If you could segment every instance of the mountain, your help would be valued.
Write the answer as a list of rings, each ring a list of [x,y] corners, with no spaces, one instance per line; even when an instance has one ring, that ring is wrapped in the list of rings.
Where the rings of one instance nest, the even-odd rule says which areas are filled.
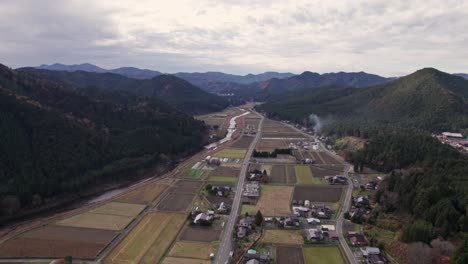
[[[178,77],[190,81],[190,82],[200,80],[220,82],[226,82],[242,84],[249,84],[263,81],[275,78],[281,79],[291,77],[296,75],[289,73],[267,72],[259,74],[236,75],[228,74],[220,72],[207,72],[205,73],[174,73]]]
[[[169,160],[199,149],[206,143],[205,125],[156,98],[143,97],[123,91],[112,91],[93,87],[74,89],[65,84],[43,76],[38,76],[25,71],[14,71],[0,64],[0,133],[3,137],[0,141],[0,200],[0,218],[14,215],[20,207],[38,206],[55,197],[74,197],[82,191],[98,187],[105,183],[127,180],[137,177],[139,169],[159,166],[168,166]]]
[[[312,113],[324,118],[332,119],[334,123],[331,127],[336,130],[339,125],[342,131],[353,128],[387,125],[410,127],[415,127],[432,131],[468,129],[468,81],[460,77],[455,76],[430,68],[425,68],[405,77],[376,86],[365,88],[339,88],[329,89],[325,87],[313,90],[307,89],[287,94],[282,98],[258,107],[272,116],[297,120],[303,120]]]
[[[171,75],[160,75],[150,79],[135,79],[112,73],[97,73],[81,71],[67,72],[69,71],[57,71],[43,70],[31,68],[23,68],[17,70],[65,82],[75,89],[91,86],[99,87],[107,90],[116,91],[126,91],[137,95],[154,97],[159,98],[171,104],[180,110],[190,114],[199,114],[209,112],[218,111],[228,106],[229,102],[223,98],[206,92],[184,80]]]
[[[143,79],[150,79],[154,77],[162,74],[162,72],[145,69],[141,69],[133,67],[124,67],[108,70],[97,66],[92,64],[87,63],[71,65],[67,65],[57,63],[50,65],[44,64],[34,68],[39,69],[57,71],[64,71],[71,72],[80,71],[100,73],[113,73],[125,76],[130,78]]]
[[[461,77],[465,78],[463,79],[468,79],[468,74],[462,73],[457,73],[455,74],[454,75]]]
[[[288,92],[310,88],[314,88],[328,86],[336,86],[357,87],[359,88],[372,86],[388,82],[394,78],[387,78],[376,75],[363,72],[349,72],[351,73],[344,72],[320,74],[307,71],[299,75],[284,79],[271,79],[263,84],[263,91],[262,93],[264,97],[268,97],[272,95],[282,94]]]

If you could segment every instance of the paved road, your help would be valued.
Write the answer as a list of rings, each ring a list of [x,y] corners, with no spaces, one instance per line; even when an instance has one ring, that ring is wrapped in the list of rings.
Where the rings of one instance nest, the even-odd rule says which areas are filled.
[[[231,212],[227,222],[225,225],[224,230],[218,250],[214,263],[217,264],[227,264],[230,259],[230,253],[233,249],[233,233],[237,218],[240,210],[242,191],[245,179],[246,174],[251,156],[259,139],[261,138],[262,125],[264,118],[260,114],[261,118],[259,123],[257,133],[255,138],[251,144],[245,156],[240,173],[238,178],[238,182],[235,196],[233,202]],[[253,112],[257,114],[259,113]]]

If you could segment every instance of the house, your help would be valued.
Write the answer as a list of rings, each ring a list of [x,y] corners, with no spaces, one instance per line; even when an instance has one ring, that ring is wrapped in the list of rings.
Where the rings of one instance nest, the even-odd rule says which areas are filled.
[[[260,195],[260,186],[258,182],[254,181],[249,181],[244,184],[243,192],[242,193],[243,197],[251,198],[255,199],[259,197]]]
[[[249,249],[245,255],[244,256],[244,260],[248,261],[246,263],[267,263],[268,261],[268,256],[260,253],[253,249]],[[251,260],[255,260],[258,262],[249,262],[249,261],[253,261]]]
[[[364,235],[360,234],[355,234],[350,237],[349,236],[350,241],[353,246],[367,246],[368,244],[368,242]]]
[[[310,207],[310,201],[309,200],[305,200],[304,202],[304,206],[306,207]]]
[[[260,262],[256,259],[251,259],[247,261],[246,264],[260,264]]]
[[[309,208],[301,206],[293,206],[292,209],[295,216],[307,217],[307,213],[311,210]]]
[[[251,228],[252,224],[254,220],[253,217],[247,216],[245,217],[241,219],[240,218],[239,225],[240,227]]]
[[[463,135],[460,133],[443,132],[442,134],[443,138],[450,139],[463,139]]]
[[[230,206],[227,205],[223,202],[222,201],[217,209],[217,212],[220,214],[228,214],[230,210]]]
[[[331,185],[338,184],[347,184],[347,178],[343,176],[339,175],[335,175],[337,176],[334,176],[330,178],[328,178],[329,184],[333,184]]]
[[[367,263],[370,264],[382,264],[386,263],[386,262],[385,258],[381,255],[380,254],[376,255],[375,254],[373,255],[369,255],[367,258]]]
[[[288,228],[295,227],[299,227],[300,225],[299,219],[295,216],[289,216],[291,217],[287,217],[284,221],[284,227],[286,228],[290,227]]]
[[[213,219],[213,215],[211,215],[203,213],[199,213],[195,218],[193,222],[195,224],[205,225],[210,224]]]
[[[339,240],[339,237],[337,233],[335,232],[329,232],[329,238],[332,240],[337,240],[335,241]]]
[[[247,228],[245,227],[240,226],[237,231],[237,237],[239,238],[243,238],[245,237],[247,232]]]
[[[312,228],[314,229],[307,229],[303,232],[305,232],[305,237],[307,241],[313,242],[322,241],[324,238],[322,231],[318,229]]]
[[[378,185],[376,181],[370,181],[366,184],[366,188],[368,189],[372,189],[373,190],[377,188],[377,184]]]
[[[320,227],[324,235],[327,236],[329,235],[329,232],[334,232],[335,230],[335,226],[333,225],[321,225]]]
[[[309,224],[319,224],[321,223],[320,220],[321,219],[315,218],[308,218],[306,219],[308,223]]]
[[[376,247],[368,247],[361,249],[361,251],[364,257],[368,257],[370,255],[379,255],[380,253],[380,249]]]
[[[360,196],[356,199],[356,203],[355,201],[357,207],[363,207],[367,208],[370,207],[370,202],[368,198],[369,197],[364,196]]]

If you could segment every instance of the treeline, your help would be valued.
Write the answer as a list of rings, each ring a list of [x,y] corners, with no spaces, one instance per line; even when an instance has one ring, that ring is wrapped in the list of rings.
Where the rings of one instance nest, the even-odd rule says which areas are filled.
[[[270,152],[266,151],[262,151],[260,152],[256,150],[254,150],[253,155],[253,157],[262,158],[276,158],[278,154],[292,155],[292,150],[288,148],[286,149],[275,149],[274,151]]]
[[[433,228],[433,235],[440,235],[447,236],[460,231],[468,232],[467,206],[468,202],[468,183],[466,179],[468,172],[468,157],[458,152],[449,146],[442,144],[427,133],[415,130],[399,130],[381,132],[371,137],[363,149],[350,156],[351,161],[359,168],[363,165],[382,171],[391,173],[380,185],[375,195],[376,200],[380,206],[379,210],[386,213],[391,212],[397,212],[408,213],[416,219],[429,223]],[[428,227],[423,224],[419,224],[412,229],[406,229],[404,239],[411,241],[416,237],[420,240],[426,241]],[[425,235],[419,236],[414,234],[419,232]]]

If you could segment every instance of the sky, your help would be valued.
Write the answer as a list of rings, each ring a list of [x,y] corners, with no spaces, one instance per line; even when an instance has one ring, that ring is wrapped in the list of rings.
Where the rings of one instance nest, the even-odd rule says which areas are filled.
[[[168,73],[218,71],[236,74],[256,73],[274,71],[300,73],[307,70],[316,72],[363,71],[388,76],[401,76],[425,67],[433,67],[451,73],[468,72],[468,0],[408,0],[402,1],[374,0],[370,1],[352,0],[335,1],[237,0],[143,0],[134,1],[113,0],[0,0],[0,63],[13,68],[55,63],[74,64],[89,62],[108,69],[125,66],[153,69]]]

